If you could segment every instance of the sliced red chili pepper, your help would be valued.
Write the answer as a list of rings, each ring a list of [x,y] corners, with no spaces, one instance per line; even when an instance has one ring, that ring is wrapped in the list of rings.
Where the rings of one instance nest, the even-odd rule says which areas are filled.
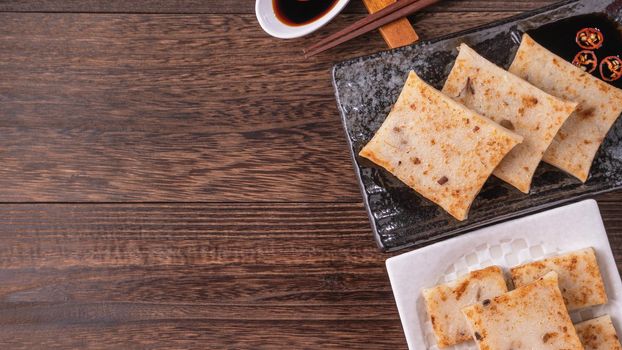
[[[601,61],[600,68],[600,73],[603,80],[611,82],[620,79],[622,76],[622,59],[617,56],[609,56]]]
[[[598,61],[597,57],[593,51],[584,50],[577,53],[573,60],[572,64],[581,68],[586,72],[591,73],[597,69],[598,65]]]
[[[576,38],[576,42],[581,48],[585,49],[594,50],[599,48],[603,45],[604,39],[603,35],[599,29],[595,28],[584,28],[577,32]]]

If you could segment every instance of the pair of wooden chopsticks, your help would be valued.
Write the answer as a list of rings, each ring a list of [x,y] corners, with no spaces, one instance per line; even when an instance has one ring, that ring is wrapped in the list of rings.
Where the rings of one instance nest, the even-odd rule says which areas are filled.
[[[441,0],[398,0],[398,1],[386,7],[381,10],[362,19],[343,29],[338,32],[331,35],[304,50],[305,57],[310,57],[327,50],[347,41],[399,19],[431,5]]]

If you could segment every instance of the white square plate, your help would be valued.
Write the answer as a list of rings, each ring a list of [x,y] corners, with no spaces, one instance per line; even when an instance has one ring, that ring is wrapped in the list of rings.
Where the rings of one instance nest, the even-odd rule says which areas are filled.
[[[596,200],[586,200],[581,202],[550,210],[485,228],[404,254],[387,259],[386,265],[409,348],[414,350],[429,349],[438,349],[421,294],[421,289],[454,280],[470,271],[479,269],[492,265],[500,265],[505,271],[516,265],[588,247],[594,247],[609,299],[606,305],[583,309],[571,313],[574,323],[605,314],[610,314],[618,331],[622,331],[622,282],[609,243]],[[447,349],[476,349],[475,342],[467,342]]]

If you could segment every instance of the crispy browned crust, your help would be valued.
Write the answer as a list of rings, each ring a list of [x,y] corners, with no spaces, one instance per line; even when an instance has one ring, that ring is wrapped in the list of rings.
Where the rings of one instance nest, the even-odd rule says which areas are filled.
[[[554,271],[558,273],[560,286],[565,303],[570,310],[574,310],[595,305],[605,304],[607,300],[604,284],[593,247],[582,250],[529,263],[514,267],[510,269],[510,273],[515,286],[519,287],[532,282],[550,271]]]
[[[440,206],[457,219],[462,220],[466,219],[471,203],[496,166],[514,146],[522,141],[522,137],[481,116],[452,100],[417,77],[415,73],[411,72],[399,97],[392,110],[372,139],[361,151],[360,155],[383,167],[420,194]]]
[[[579,337],[586,350],[622,350],[622,346],[621,344],[615,328],[609,315],[605,315],[600,317],[582,322],[575,325],[576,330]]]
[[[481,350],[492,350],[516,348],[521,349],[551,349],[584,350],[580,342],[567,311],[557,284],[557,276],[555,272],[551,272],[538,280],[492,299],[467,307],[462,310],[470,326],[473,336]]]
[[[539,88],[561,99],[577,102],[578,106],[575,111],[561,128],[543,157],[544,161],[557,167],[585,182],[587,180],[594,157],[607,133],[622,111],[622,90],[606,83],[566,61],[535,42],[529,35],[525,34],[509,71],[523,78]]]
[[[465,320],[461,313],[461,307],[507,292],[507,288],[502,269],[497,266],[491,266],[483,269],[471,272],[455,282],[436,286],[423,291],[423,295],[437,341],[438,346],[442,348],[464,342],[472,338]]]
[[[562,100],[547,93],[490,62],[466,45],[462,43],[459,54],[443,88],[443,92],[457,101],[524,137],[524,141],[510,152],[495,169],[494,175],[525,193],[529,192],[533,176],[544,154],[562,125],[575,109],[576,103]]]

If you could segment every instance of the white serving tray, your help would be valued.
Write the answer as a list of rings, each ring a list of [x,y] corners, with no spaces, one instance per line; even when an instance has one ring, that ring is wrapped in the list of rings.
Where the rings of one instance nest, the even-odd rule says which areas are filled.
[[[606,305],[583,309],[570,314],[574,322],[578,322],[608,313],[612,318],[618,332],[622,331],[622,282],[609,243],[596,200],[586,200],[581,202],[550,210],[485,228],[404,254],[390,258],[385,262],[409,348],[414,350],[429,349],[438,349],[421,294],[421,289],[454,280],[470,271],[493,265],[500,265],[507,273],[508,268],[527,262],[588,247],[595,248],[609,301]],[[477,349],[475,342],[467,342],[447,349]]]

